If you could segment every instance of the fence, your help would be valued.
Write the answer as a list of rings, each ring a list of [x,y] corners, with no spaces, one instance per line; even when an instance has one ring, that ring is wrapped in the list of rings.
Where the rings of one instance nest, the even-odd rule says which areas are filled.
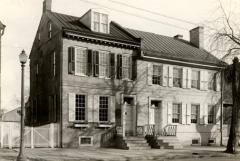
[[[58,146],[58,145],[57,124],[47,124],[47,125],[36,127],[25,127],[24,139],[24,143],[25,147],[33,148],[36,147],[48,147],[53,148]],[[2,148],[6,148],[6,147],[10,148],[19,147],[20,139],[20,123],[18,122],[0,122],[0,147]]]

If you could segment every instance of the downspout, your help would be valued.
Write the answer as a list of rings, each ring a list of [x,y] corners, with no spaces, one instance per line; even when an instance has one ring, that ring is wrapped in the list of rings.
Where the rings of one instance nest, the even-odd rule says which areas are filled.
[[[63,43],[62,34],[59,38],[60,46],[60,87],[59,96],[60,94],[59,99],[60,97],[59,101],[60,107],[58,108],[60,108],[59,112],[60,112],[59,116],[61,117],[59,118],[60,124],[60,132],[59,130],[60,134],[59,133],[60,140],[59,140],[60,142],[60,148],[63,148],[63,121],[62,116],[63,118],[62,114],[63,116],[62,103],[62,97],[63,93],[62,95],[63,88],[62,90],[63,86],[62,77],[63,73],[62,75],[63,69]]]
[[[224,85],[223,82],[224,84],[223,79],[223,69],[221,69],[221,96],[220,100],[221,98],[220,102],[221,100],[220,116],[220,146],[223,146],[223,87]]]

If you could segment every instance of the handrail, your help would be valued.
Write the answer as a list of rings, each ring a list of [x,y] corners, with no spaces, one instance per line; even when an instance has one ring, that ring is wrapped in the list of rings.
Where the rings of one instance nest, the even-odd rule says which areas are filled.
[[[162,133],[160,134],[163,136],[176,136],[177,130],[177,125],[166,125],[163,129]]]
[[[148,135],[154,136],[155,134],[155,125],[153,124],[148,124],[150,125],[145,125],[144,128],[144,134],[145,136]]]
[[[101,146],[105,147],[109,145],[109,143],[113,138],[114,140],[115,135],[117,134],[116,125],[114,125],[105,132],[101,135]]]

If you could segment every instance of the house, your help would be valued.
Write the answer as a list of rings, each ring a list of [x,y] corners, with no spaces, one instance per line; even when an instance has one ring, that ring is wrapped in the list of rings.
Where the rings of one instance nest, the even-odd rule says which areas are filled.
[[[160,146],[161,142],[170,138],[183,145],[199,144],[220,144],[220,131],[221,91],[220,79],[221,61],[205,50],[203,44],[204,27],[198,27],[190,30],[190,41],[183,40],[181,35],[171,37],[125,28],[114,22],[105,10],[91,9],[82,16],[76,17],[51,11],[51,0],[43,0],[43,13],[32,48],[30,56],[30,107],[27,113],[31,116],[29,121],[33,126],[37,126],[53,122],[57,124],[60,147],[99,146],[119,146],[127,149],[144,145],[136,143],[144,143],[144,136],[158,136],[153,139],[152,144]],[[147,148],[148,144],[143,146]]]

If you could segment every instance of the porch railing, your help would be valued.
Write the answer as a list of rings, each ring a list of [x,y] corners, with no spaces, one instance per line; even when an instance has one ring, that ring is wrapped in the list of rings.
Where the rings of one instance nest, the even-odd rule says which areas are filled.
[[[162,133],[161,131],[160,135],[165,136],[176,136],[177,130],[177,125],[168,125],[164,127]]]
[[[144,134],[145,136],[148,135],[154,136],[156,134],[155,131],[155,125],[153,124],[149,124],[151,125],[145,125],[144,128]]]
[[[101,135],[101,146],[104,147],[108,147],[112,146],[111,143],[114,143],[112,141],[115,137],[117,133],[116,126],[117,125],[114,125],[105,132]]]

